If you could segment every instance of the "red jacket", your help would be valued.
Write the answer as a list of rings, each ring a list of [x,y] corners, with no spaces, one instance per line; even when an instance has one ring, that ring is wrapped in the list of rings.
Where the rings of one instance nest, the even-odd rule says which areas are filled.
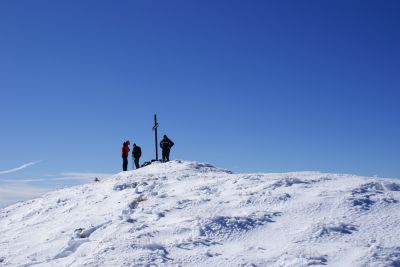
[[[129,150],[130,151],[129,145],[128,145],[124,143],[122,149],[122,156],[125,157],[126,155],[126,158],[129,154]]]

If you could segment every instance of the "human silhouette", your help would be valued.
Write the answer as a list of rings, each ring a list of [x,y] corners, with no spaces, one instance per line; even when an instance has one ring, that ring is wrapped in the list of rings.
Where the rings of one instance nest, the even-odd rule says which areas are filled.
[[[129,147],[130,143],[129,141],[125,141],[123,144],[122,149],[123,166],[123,171],[127,171],[128,165],[128,158],[130,149]]]
[[[163,138],[160,143],[160,146],[162,150],[162,161],[164,162],[168,162],[169,160],[170,151],[174,144],[167,136],[168,135],[164,135]]]
[[[136,169],[140,168],[139,160],[142,154],[141,147],[136,145],[137,144],[133,144],[132,157],[133,157]]]

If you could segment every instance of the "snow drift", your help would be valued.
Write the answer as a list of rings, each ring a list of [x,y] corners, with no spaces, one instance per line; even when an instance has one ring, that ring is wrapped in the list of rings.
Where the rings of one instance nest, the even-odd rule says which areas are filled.
[[[37,199],[19,203],[0,210],[0,266],[154,266],[158,265],[177,266],[384,266],[400,266],[400,180],[311,172],[272,174],[237,174],[205,164],[182,161],[174,161],[165,164],[157,163],[138,170],[118,174],[95,183],[63,189],[48,193]]]

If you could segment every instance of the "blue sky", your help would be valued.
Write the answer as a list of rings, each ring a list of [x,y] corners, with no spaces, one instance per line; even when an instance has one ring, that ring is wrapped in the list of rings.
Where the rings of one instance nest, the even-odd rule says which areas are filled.
[[[253,172],[277,172],[311,170],[391,177],[400,177],[400,127],[398,121],[400,114],[400,3],[396,1],[258,1],[185,1],[35,1],[7,0],[0,2],[0,89],[1,139],[0,170],[9,170],[31,162],[37,163],[11,173],[0,174],[0,190],[7,187],[9,198],[19,199],[21,193],[85,182],[92,173],[115,173],[121,170],[120,146],[123,140],[128,139],[143,147],[143,161],[154,157],[152,122],[154,113],[159,114],[160,134],[167,133],[176,144],[172,152],[172,158],[205,161],[234,171]]]

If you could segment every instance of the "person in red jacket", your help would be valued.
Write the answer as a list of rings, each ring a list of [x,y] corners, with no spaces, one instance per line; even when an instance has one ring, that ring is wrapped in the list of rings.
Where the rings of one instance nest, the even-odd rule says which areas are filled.
[[[123,171],[127,171],[128,165],[128,157],[130,149],[129,147],[130,143],[131,142],[127,141],[123,143],[122,150],[123,166]]]

